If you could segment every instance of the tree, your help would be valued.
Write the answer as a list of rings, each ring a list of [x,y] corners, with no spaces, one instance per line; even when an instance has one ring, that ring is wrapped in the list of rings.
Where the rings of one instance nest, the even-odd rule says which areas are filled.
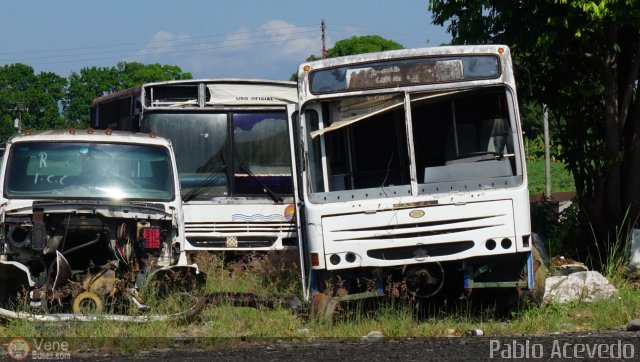
[[[392,40],[389,40],[377,35],[368,35],[364,36],[354,36],[350,38],[341,40],[336,42],[333,47],[327,50],[327,58],[350,55],[390,50],[401,49],[404,47],[400,44]],[[322,59],[322,57],[315,55],[311,55],[304,61],[308,62]],[[289,80],[296,81],[297,79],[297,72],[292,74]]]
[[[451,2],[439,0],[430,0],[429,5],[435,23],[441,25],[449,21],[448,31],[452,34],[454,44],[485,43],[502,43],[510,45],[515,61],[529,69],[532,76],[533,97],[540,103],[548,106],[554,122],[554,141],[562,143],[561,156],[573,173],[580,206],[594,228],[596,239],[603,246],[615,232],[631,227],[638,218],[640,207],[640,102],[638,98],[638,72],[640,65],[640,9],[634,0],[573,0],[511,1],[485,0],[473,2]]]
[[[67,96],[67,103],[64,109],[64,115],[70,126],[82,128],[88,126],[90,117],[89,110],[93,99],[104,94],[115,92],[119,89],[117,81],[118,77],[114,68],[87,67],[81,69],[79,74],[73,71],[69,77],[69,86]]]
[[[180,67],[170,65],[148,64],[120,62],[115,67],[92,67],[82,68],[79,73],[72,72],[69,79],[68,99],[64,111],[64,115],[69,124],[78,127],[89,127],[89,110],[92,102],[96,97],[151,82],[186,79],[192,79],[191,73],[183,72]]]
[[[14,119],[20,119],[20,128],[38,130],[58,127],[65,122],[60,115],[59,109],[64,99],[66,83],[66,79],[52,73],[43,72],[36,75],[32,67],[17,63],[0,67],[0,140],[4,141],[16,132],[14,125]]]
[[[135,62],[128,63],[124,62],[119,62],[114,70],[118,78],[117,90],[125,89],[141,85],[145,83],[175,80],[191,79],[192,77],[191,73],[183,72],[180,67],[171,65],[149,64],[143,64]]]
[[[402,49],[402,45],[392,40],[385,39],[377,35],[368,35],[364,36],[354,36],[348,39],[344,39],[336,42],[333,47],[327,50],[327,57],[335,57],[359,54],[389,50]]]

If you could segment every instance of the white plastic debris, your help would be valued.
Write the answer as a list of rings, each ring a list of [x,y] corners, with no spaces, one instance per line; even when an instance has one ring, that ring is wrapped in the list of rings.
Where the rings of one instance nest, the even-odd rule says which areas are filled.
[[[384,339],[384,335],[383,332],[379,331],[371,331],[365,336],[361,337],[361,340],[367,342],[378,342]]]

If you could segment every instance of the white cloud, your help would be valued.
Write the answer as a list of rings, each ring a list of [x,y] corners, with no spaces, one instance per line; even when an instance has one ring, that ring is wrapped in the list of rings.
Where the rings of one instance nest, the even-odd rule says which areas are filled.
[[[221,38],[194,41],[189,35],[171,33],[163,31],[156,33],[143,49],[136,56],[137,61],[177,65],[181,67],[183,71],[190,72],[197,78],[240,77],[254,77],[276,79],[287,79],[289,75],[297,69],[297,65],[311,54],[320,55],[321,49],[320,30],[299,27],[282,20],[272,20],[254,29],[241,27]]]
[[[216,59],[211,57],[211,50],[219,46],[219,44],[204,42],[195,42],[189,35],[183,34],[174,34],[164,31],[160,31],[155,34],[142,50],[136,54],[135,59],[144,63],[155,63],[175,65],[180,66],[183,71],[190,72],[194,74],[203,72],[216,63]]]
[[[304,58],[320,49],[320,33],[311,33],[307,30],[281,20],[273,20],[266,23],[261,27],[270,38],[273,43],[278,45],[279,53],[284,56],[301,56]]]
[[[189,35],[177,35],[162,31],[156,33],[143,49],[138,53],[138,57],[145,58],[149,57],[164,56],[181,52],[192,44]]]
[[[253,43],[253,39],[252,34],[249,30],[245,28],[241,28],[230,34],[226,36],[222,44],[222,48],[245,48],[250,47]]]
[[[243,53],[249,50],[254,58],[257,51],[259,51],[261,57],[276,58],[287,58],[293,56],[297,57],[301,56],[305,57],[314,52],[318,52],[320,41],[319,32],[310,32],[308,28],[302,28],[282,20],[272,20],[255,29],[241,28],[226,36],[220,50],[224,52]]]

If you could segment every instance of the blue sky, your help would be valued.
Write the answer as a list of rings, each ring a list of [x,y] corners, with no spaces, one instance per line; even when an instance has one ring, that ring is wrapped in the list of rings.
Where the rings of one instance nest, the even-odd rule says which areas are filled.
[[[433,46],[450,41],[450,37],[443,27],[431,25],[431,19],[427,9],[428,0],[271,0],[172,0],[0,0],[0,64],[24,63],[33,67],[36,72],[49,71],[65,77],[88,66],[109,67],[120,61],[131,61],[177,65],[197,78],[218,78],[231,77],[246,78],[287,79],[310,54],[321,55],[320,24],[323,18],[326,22],[328,49],[337,41],[356,35],[377,35],[397,41],[407,48]]]

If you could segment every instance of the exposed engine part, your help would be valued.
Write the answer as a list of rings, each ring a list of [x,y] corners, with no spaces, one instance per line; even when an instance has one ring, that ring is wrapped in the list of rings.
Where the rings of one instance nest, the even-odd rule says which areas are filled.
[[[7,231],[7,238],[11,246],[17,248],[23,248],[31,246],[30,234],[31,235],[31,226],[15,225],[10,225]]]
[[[31,248],[35,251],[40,251],[44,250],[46,244],[47,234],[46,226],[45,226],[43,213],[41,209],[34,209],[32,216],[33,223],[33,227],[31,233]]]
[[[72,271],[68,262],[65,258],[60,252],[56,250],[56,258],[55,263],[51,265],[49,269],[50,271],[48,278],[48,280],[53,280],[53,284],[51,286],[53,290],[59,289],[62,285],[66,284],[71,276]]]
[[[5,287],[0,296],[0,307],[15,304],[17,298],[26,298],[21,291],[33,288],[23,282],[31,278],[36,288],[34,293],[29,293],[29,304],[36,309],[46,308],[50,312],[71,312],[83,314],[88,311],[101,312],[115,299],[118,306],[134,303],[138,309],[145,309],[144,303],[140,300],[133,301],[128,291],[140,285],[140,280],[158,270],[171,270],[174,250],[171,246],[172,225],[169,220],[130,219],[106,217],[100,214],[52,213],[36,211],[29,218],[21,217],[8,218],[4,228],[8,241],[5,247],[5,253],[12,261],[0,262],[0,282]],[[26,265],[26,269],[19,272],[28,274],[23,279],[17,278],[11,270],[15,265]],[[157,274],[161,278],[165,278],[164,274]]]
[[[73,305],[72,309],[75,314],[80,314],[84,315],[89,314],[101,314],[104,310],[104,303],[101,297],[96,294],[92,292],[87,291],[80,294],[74,298]]]
[[[47,245],[43,251],[44,254],[51,254],[57,251],[59,247],[60,243],[64,236],[60,235],[54,235],[47,241]]]
[[[85,276],[85,280],[83,282],[83,288],[101,297],[112,296],[117,292],[116,284],[117,282],[116,273],[114,269],[104,269],[95,275],[89,275]]]
[[[78,250],[91,246],[100,242],[100,235],[98,234],[95,239],[94,239],[83,244],[81,244],[69,249],[64,249],[63,254],[67,255],[72,253]]]
[[[146,250],[159,250],[161,247],[161,232],[160,228],[156,227],[152,227],[148,222],[138,222],[137,227],[137,235],[143,249]]]

